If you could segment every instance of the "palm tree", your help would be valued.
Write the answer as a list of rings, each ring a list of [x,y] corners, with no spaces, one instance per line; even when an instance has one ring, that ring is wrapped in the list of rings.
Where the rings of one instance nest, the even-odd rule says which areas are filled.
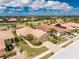
[[[33,40],[33,35],[32,34],[28,34],[26,37],[26,39],[30,41]]]
[[[12,24],[11,26],[13,30],[13,31],[16,35],[16,24]]]
[[[9,39],[10,40],[6,40],[5,43],[6,46],[8,51],[12,50],[12,41]]]
[[[56,32],[56,30],[54,29],[49,29],[48,34],[49,32],[50,36],[54,35]]]

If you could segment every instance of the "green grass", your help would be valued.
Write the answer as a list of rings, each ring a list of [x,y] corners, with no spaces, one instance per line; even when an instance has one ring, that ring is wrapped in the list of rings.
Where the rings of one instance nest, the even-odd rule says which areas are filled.
[[[79,34],[79,29],[77,29],[77,33]]]
[[[65,47],[64,48],[71,44],[73,41],[71,41],[69,42],[63,46],[61,47]]]
[[[20,44],[19,47],[20,49],[24,49],[22,50],[27,52],[26,53],[28,56],[33,58],[34,57],[48,50],[46,47],[38,48],[32,48],[26,44]]]
[[[49,20],[42,20],[38,21],[30,21],[32,22],[29,21],[25,23],[29,24],[38,25],[36,24],[43,22],[41,23],[45,23],[48,24],[49,22]]]
[[[50,53],[45,56],[40,59],[46,59],[54,54],[52,53]]]
[[[57,43],[57,40],[52,37],[51,37],[49,41],[55,44]]]
[[[64,38],[66,37],[61,37],[56,41],[58,41],[58,45],[59,44],[63,43],[68,40]]]
[[[35,46],[40,46],[42,44],[39,40],[35,39],[34,39],[30,41],[31,44]]]
[[[66,41],[68,40],[63,37],[56,39],[52,36],[51,36],[49,41],[55,44],[60,44]]]
[[[4,56],[7,57],[5,58],[11,57],[15,55],[16,55],[16,51],[14,50],[8,52],[5,52]]]

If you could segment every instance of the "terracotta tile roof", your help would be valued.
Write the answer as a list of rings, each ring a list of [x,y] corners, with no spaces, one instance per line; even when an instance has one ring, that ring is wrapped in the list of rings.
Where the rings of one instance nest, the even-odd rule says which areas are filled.
[[[11,33],[13,32],[7,31],[0,31],[0,40],[4,40],[8,39],[15,38],[13,34]]]
[[[23,28],[17,29],[16,31],[18,35],[27,36],[29,34],[31,34],[36,37],[39,38],[43,35],[47,33],[43,31],[38,29],[33,29],[29,27],[25,27]]]
[[[32,29],[29,27],[25,27],[23,28],[17,29],[16,31],[18,35],[26,36],[27,34],[31,33]]]
[[[56,31],[61,33],[67,31],[68,30],[72,30],[78,28],[79,28],[79,23],[69,22],[68,23],[62,24],[53,24],[49,25],[53,28],[51,29],[55,29]]]
[[[51,29],[55,29],[57,32],[62,33],[66,31],[66,28],[62,26],[61,27],[61,23],[60,25],[56,23],[57,24],[53,24],[49,25],[51,26]],[[58,27],[58,25],[59,25],[59,26]]]
[[[33,35],[39,38],[45,34],[47,33],[41,30],[37,29],[32,31],[32,35]]]
[[[65,27],[69,30],[72,30],[78,28],[79,28],[79,23],[69,22],[61,25]]]
[[[56,27],[54,28],[57,32],[62,33],[66,31],[66,28]]]
[[[4,49],[5,48],[5,44],[4,40],[11,39],[11,38],[15,38],[13,34],[9,31],[0,31],[0,49]]]
[[[44,31],[48,31],[50,27],[49,25],[41,23],[42,24],[37,25],[37,28]]]

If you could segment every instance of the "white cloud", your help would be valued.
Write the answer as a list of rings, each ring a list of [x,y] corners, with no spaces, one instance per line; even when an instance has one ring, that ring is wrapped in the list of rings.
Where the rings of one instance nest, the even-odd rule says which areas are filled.
[[[28,0],[0,0],[0,7],[5,6],[19,7],[26,6],[24,5],[28,6],[33,9],[37,9],[42,8],[51,9],[64,10],[71,10],[73,7],[69,5],[69,4],[64,2],[62,3],[58,1],[47,1],[47,2],[44,0],[34,0],[36,1]]]
[[[62,3],[58,1],[48,1],[48,2],[36,1],[37,2],[33,2],[30,6],[32,9],[36,9],[43,8],[51,9],[64,10],[70,10],[74,7],[70,6],[68,5],[70,4],[63,2],[65,3]]]
[[[31,2],[33,0],[21,0],[21,3],[23,3],[27,4]]]
[[[1,7],[0,5],[0,9],[6,9],[6,7]]]
[[[48,1],[45,5],[46,8],[56,9],[61,10],[69,10],[73,8],[72,6],[69,6],[69,4],[64,2],[65,3],[62,3],[58,1]]]
[[[32,1],[30,0],[0,0],[0,6],[7,6],[18,7],[22,6],[26,4],[28,4]]]
[[[33,3],[29,4],[29,7],[33,8],[31,9],[36,9],[43,8],[44,4],[44,2],[40,1],[34,1],[36,2],[31,2]]]

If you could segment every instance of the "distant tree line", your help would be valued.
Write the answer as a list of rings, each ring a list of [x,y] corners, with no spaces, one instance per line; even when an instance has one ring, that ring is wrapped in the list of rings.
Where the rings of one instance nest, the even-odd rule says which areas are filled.
[[[21,22],[24,21],[24,18],[28,20],[25,21],[33,21],[46,20],[50,20],[51,23],[54,23],[58,21],[58,19],[64,20],[62,21],[65,22],[79,22],[79,16],[0,16],[0,19],[3,19],[4,22],[8,22],[8,20],[12,18],[16,18],[16,20]]]

